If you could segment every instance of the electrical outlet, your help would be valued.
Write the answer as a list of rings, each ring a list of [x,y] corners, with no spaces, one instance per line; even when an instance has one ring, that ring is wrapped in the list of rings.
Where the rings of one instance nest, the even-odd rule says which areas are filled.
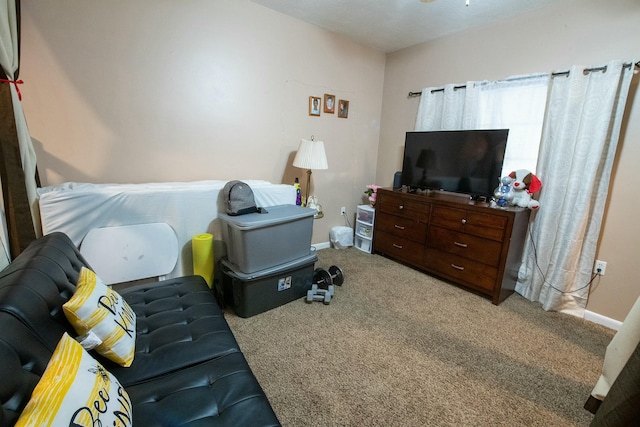
[[[341,215],[346,215],[346,207],[341,207],[340,212]]]
[[[595,274],[604,275],[606,270],[607,262],[600,260],[596,260],[595,263],[594,268],[594,272]]]

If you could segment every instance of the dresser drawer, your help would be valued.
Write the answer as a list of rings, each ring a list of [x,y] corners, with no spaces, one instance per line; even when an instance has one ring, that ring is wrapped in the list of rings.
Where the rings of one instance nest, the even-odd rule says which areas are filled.
[[[399,237],[414,241],[422,244],[426,241],[427,231],[427,224],[395,215],[386,215],[379,215],[375,225],[377,230],[383,231]]]
[[[484,214],[475,212],[471,212],[463,209],[458,209],[440,206],[434,206],[430,224],[439,226],[453,230],[491,239],[501,242],[505,235],[505,230],[507,223],[507,218],[496,214]]]
[[[429,218],[430,208],[430,204],[419,200],[414,200],[405,194],[397,194],[390,191],[386,191],[378,194],[378,201],[376,208],[385,213],[402,216],[406,218],[427,223]]]
[[[430,270],[444,277],[477,289],[493,292],[495,286],[497,275],[497,268],[459,256],[441,251],[431,248],[427,248],[425,256],[425,266]]]
[[[375,251],[384,253],[390,256],[415,265],[422,265],[424,257],[424,244],[415,242],[383,231],[376,230],[374,237],[374,247]]]
[[[471,235],[432,225],[429,229],[428,238],[427,242],[428,246],[442,251],[450,253],[493,266],[498,266],[500,261],[502,246],[500,242]]]

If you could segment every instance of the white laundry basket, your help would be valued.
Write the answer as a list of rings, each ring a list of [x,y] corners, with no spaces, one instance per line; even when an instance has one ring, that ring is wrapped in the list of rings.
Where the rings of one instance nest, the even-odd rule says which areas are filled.
[[[332,245],[335,249],[344,249],[353,246],[354,236],[354,232],[351,227],[343,226],[335,226],[330,231],[330,241]]]

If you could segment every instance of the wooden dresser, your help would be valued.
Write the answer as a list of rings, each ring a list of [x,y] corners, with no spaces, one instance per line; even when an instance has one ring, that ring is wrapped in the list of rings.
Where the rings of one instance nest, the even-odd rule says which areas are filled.
[[[471,201],[467,197],[437,192],[411,193],[387,189],[378,189],[373,247],[375,252],[488,296],[497,305],[513,293],[521,260],[528,225],[530,210],[521,208],[493,208],[488,203]]]

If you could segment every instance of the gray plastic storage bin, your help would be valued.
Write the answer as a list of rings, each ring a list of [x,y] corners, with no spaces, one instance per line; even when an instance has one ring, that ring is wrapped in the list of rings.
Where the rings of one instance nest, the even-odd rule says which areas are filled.
[[[222,221],[222,234],[227,247],[227,258],[237,271],[243,273],[251,273],[269,268],[310,255],[313,219],[316,210],[295,205],[279,205],[265,208],[269,213],[257,213],[235,216],[220,213],[219,217]]]
[[[276,267],[249,274],[238,272],[226,258],[220,258],[220,265],[222,273],[222,296],[226,305],[231,306],[239,317],[247,318],[280,306],[300,298],[306,297],[307,291],[311,289],[314,272],[314,264],[317,260],[317,256],[314,250],[305,257]]]

